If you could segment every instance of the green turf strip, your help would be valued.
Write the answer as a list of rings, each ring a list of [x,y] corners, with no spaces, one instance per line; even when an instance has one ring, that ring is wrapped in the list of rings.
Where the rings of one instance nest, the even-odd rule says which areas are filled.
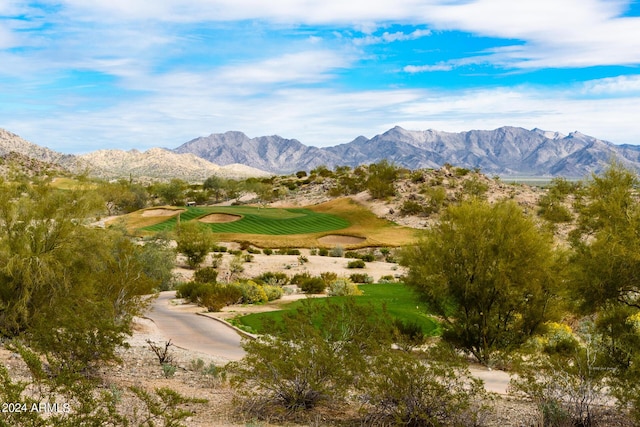
[[[318,213],[305,209],[279,209],[248,207],[223,207],[201,208],[189,208],[180,215],[180,221],[184,222],[198,219],[212,213],[223,213],[241,216],[240,220],[231,222],[204,224],[212,231],[218,233],[229,233],[275,235],[307,234],[342,229],[351,226],[347,220],[330,214]],[[177,216],[155,225],[143,228],[146,231],[160,232],[174,229],[177,223]]]
[[[412,322],[416,322],[422,326],[423,332],[427,335],[434,336],[440,334],[437,322],[426,313],[424,305],[408,286],[398,283],[362,284],[358,287],[363,291],[363,295],[356,297],[356,301],[361,304],[371,304],[381,312],[384,305],[390,317]],[[234,321],[237,325],[257,333],[268,333],[263,323],[269,319],[278,322],[282,320],[283,311],[272,311],[274,312],[256,313],[238,317]],[[299,300],[283,306],[283,310],[293,310],[302,304]],[[318,298],[310,300],[314,304],[325,304],[325,298]],[[330,297],[333,302],[344,301],[345,297]]]

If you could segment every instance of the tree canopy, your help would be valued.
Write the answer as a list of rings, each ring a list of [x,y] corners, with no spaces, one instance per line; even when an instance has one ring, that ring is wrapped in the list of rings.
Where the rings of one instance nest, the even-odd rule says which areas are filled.
[[[505,201],[492,205],[482,200],[475,199],[448,208],[439,224],[430,230],[419,244],[404,251],[401,263],[409,268],[407,283],[415,288],[427,302],[431,310],[443,319],[443,338],[459,348],[468,351],[483,363],[490,363],[496,351],[513,349],[528,339],[552,314],[551,305],[560,280],[559,267],[559,254],[554,250],[551,237],[541,231],[529,217],[513,202]]]

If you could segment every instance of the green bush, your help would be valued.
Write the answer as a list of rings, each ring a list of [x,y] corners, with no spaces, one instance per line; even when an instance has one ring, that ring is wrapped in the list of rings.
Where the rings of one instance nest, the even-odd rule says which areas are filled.
[[[300,286],[304,280],[311,278],[311,276],[309,272],[304,272],[300,273],[297,273],[291,278],[290,283],[293,284]]]
[[[324,292],[326,285],[324,281],[319,277],[311,277],[305,279],[298,285],[303,292],[310,294],[316,294]]]
[[[192,282],[187,282],[180,285],[177,288],[176,296],[179,298],[183,298],[190,302],[194,303],[198,303],[201,297],[209,292],[213,287],[213,285],[208,283],[202,283],[191,281]]]
[[[362,291],[348,278],[340,278],[330,283],[327,292],[328,296],[354,296],[361,295]]]
[[[258,281],[268,285],[277,286],[282,286],[287,285],[290,281],[289,276],[284,273],[280,272],[266,272],[255,278],[257,282]]]
[[[226,306],[240,303],[243,299],[243,293],[241,289],[234,285],[222,285],[218,284],[218,285],[210,287],[207,292],[200,297],[199,304],[207,308],[211,312],[215,312],[219,311]]]
[[[217,279],[218,273],[213,267],[205,267],[199,269],[195,271],[193,281],[201,283],[216,283]]]
[[[276,300],[281,298],[284,292],[282,288],[282,287],[277,286],[266,285],[262,286],[268,301],[271,301]]]
[[[348,251],[344,253],[344,257],[347,258],[351,258],[353,259],[360,258],[360,254],[354,251]]]
[[[373,283],[373,277],[372,277],[365,273],[354,273],[349,276],[349,278],[352,282],[365,284],[366,283]]]
[[[327,287],[332,281],[334,281],[338,279],[338,277],[337,273],[333,272],[321,272],[320,277],[324,282]]]
[[[266,255],[271,255],[273,254],[273,250],[269,248],[265,248],[264,250],[263,248],[263,254]]]
[[[365,268],[366,266],[366,265],[364,261],[360,259],[356,260],[348,262],[347,267],[348,268],[352,269],[355,268]]]
[[[248,281],[246,282],[240,282],[234,286],[238,286],[242,293],[242,303],[247,304],[263,303],[268,301],[268,298],[262,286],[259,285],[252,281]]]
[[[324,248],[320,248],[319,250],[318,248],[318,255],[321,256],[328,256],[329,252],[328,249]]]
[[[403,202],[399,212],[403,215],[419,215],[425,212],[422,204],[417,201],[413,200],[407,200]]]
[[[223,254],[221,253],[215,253],[211,258],[211,267],[214,268],[218,268],[222,262],[223,256]]]
[[[340,246],[334,246],[336,247],[332,248],[329,254],[329,256],[334,257],[342,257],[344,253],[344,249]]]
[[[449,359],[443,362],[432,360],[427,364],[406,353],[390,353],[377,356],[368,368],[368,375],[358,384],[364,404],[362,409],[365,413],[364,424],[369,425],[438,426],[465,426],[480,425],[480,419],[488,409],[475,403],[487,397],[482,381],[471,376],[467,368],[450,364]]]
[[[375,256],[372,254],[361,254],[363,255],[359,256],[360,259],[366,262],[371,262],[375,261]]]

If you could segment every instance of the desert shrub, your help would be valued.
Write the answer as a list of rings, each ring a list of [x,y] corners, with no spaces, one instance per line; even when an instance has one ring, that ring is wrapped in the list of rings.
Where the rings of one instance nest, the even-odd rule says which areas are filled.
[[[390,333],[388,317],[376,315],[372,307],[356,304],[351,298],[338,305],[326,300],[324,304],[310,304],[307,300],[297,309],[283,315],[283,321],[276,324],[273,334],[266,335],[258,339],[244,342],[245,358],[235,366],[231,384],[236,387],[243,400],[239,409],[246,414],[278,422],[297,417],[300,413],[324,404],[343,401],[354,384],[367,371],[369,358],[390,346]],[[313,319],[324,326],[320,328],[308,319]]]
[[[359,256],[361,255],[354,251],[347,251],[344,253],[344,257],[347,258],[351,258],[353,259],[361,257]]]
[[[201,297],[209,292],[213,285],[208,283],[202,283],[194,281],[190,281],[182,284],[177,287],[176,292],[176,296],[179,298],[183,298],[190,302],[195,303],[199,303]]]
[[[313,256],[317,255],[318,253],[318,249],[316,248],[311,248],[310,251],[310,255]]]
[[[264,255],[271,255],[273,254],[273,250],[269,248],[264,248],[266,249],[262,249],[264,250],[262,251]]]
[[[375,261],[375,257],[373,254],[369,253],[370,254],[363,254],[359,256],[360,259],[366,262],[371,262]]]
[[[235,256],[244,254],[242,250],[236,250],[228,249],[228,253]]]
[[[329,251],[329,256],[334,257],[342,257],[344,253],[344,249],[340,246],[338,245],[331,249],[330,253]]]
[[[383,275],[378,282],[379,283],[392,283],[396,281],[394,277],[395,276],[389,275]]]
[[[540,198],[539,203],[538,215],[550,222],[555,223],[559,223],[570,222],[573,218],[573,216],[568,208],[562,204],[561,200],[555,200],[548,194]]]
[[[471,170],[466,168],[458,167],[454,169],[454,174],[459,177],[465,176],[471,172]]]
[[[223,256],[223,254],[221,253],[215,253],[211,258],[211,267],[214,268],[218,268],[222,262]]]
[[[467,368],[450,364],[449,360],[442,362],[431,359],[427,364],[406,353],[386,353],[375,358],[369,367],[369,374],[358,385],[364,403],[363,412],[365,413],[364,424],[369,425],[438,426],[464,426],[479,425],[479,420],[488,408],[475,406],[475,402],[487,396],[481,381],[471,376]]]
[[[348,262],[347,267],[348,268],[352,269],[355,268],[365,268],[366,266],[366,265],[364,261],[360,259],[356,260]]]
[[[337,273],[333,272],[321,272],[320,277],[324,282],[327,287],[332,281],[334,281],[338,279],[338,277]]]
[[[281,298],[284,293],[282,287],[278,286],[264,285],[262,287],[266,296],[268,301],[271,301],[276,300]]]
[[[510,388],[512,393],[525,396],[536,403],[546,425],[555,426],[594,426],[607,424],[604,420],[606,413],[600,404],[610,398],[607,385],[610,370],[602,367],[607,346],[593,328],[588,325],[583,329],[588,333],[579,334],[580,341],[576,340],[569,328],[556,324],[548,330],[546,335],[533,342],[531,354],[525,354],[521,361],[514,365],[518,376],[511,380]]]
[[[410,178],[413,183],[420,183],[425,182],[425,178],[424,173],[422,170],[416,170],[411,172]]]
[[[329,252],[328,249],[324,248],[320,248],[319,250],[318,248],[318,255],[321,256],[328,256]]]
[[[305,279],[298,285],[303,292],[310,294],[316,294],[324,292],[326,285],[324,281],[319,277],[310,277]]]
[[[354,273],[349,276],[349,278],[352,282],[357,283],[364,283],[362,284],[369,283],[373,283],[373,277],[372,277],[365,273]]]
[[[279,272],[266,272],[255,278],[256,280],[268,285],[275,286],[282,286],[287,285],[290,281],[289,277],[285,273]]]
[[[218,273],[213,267],[205,267],[199,269],[195,271],[193,281],[201,283],[216,283],[217,279]]]
[[[305,272],[300,273],[296,273],[291,279],[289,283],[294,284],[299,286],[303,281],[311,277],[310,273],[305,271]]]
[[[220,311],[223,307],[239,303],[243,300],[243,293],[241,288],[233,284],[225,285],[218,284],[209,288],[207,292],[200,297],[199,304],[207,308],[211,312],[215,312]]]
[[[240,241],[239,244],[240,250],[244,250],[242,251],[249,249],[251,246],[251,242],[244,240],[242,241]]]
[[[296,172],[296,177],[300,179],[306,177],[307,177],[307,172],[303,170]]]
[[[403,215],[419,215],[425,212],[422,204],[417,201],[413,200],[407,200],[403,202],[399,212]]]
[[[253,261],[254,259],[254,255],[250,254],[244,254],[243,257],[244,262],[246,262],[248,263]]]
[[[465,180],[462,185],[464,193],[471,196],[476,197],[483,197],[489,188],[488,184],[481,181],[478,178],[474,177],[473,178]]]
[[[298,262],[301,266],[302,265],[306,263],[309,262],[308,257],[302,255],[298,257]]]
[[[224,253],[228,251],[228,248],[224,246],[216,245],[215,244],[212,248],[212,251],[218,253]]]
[[[361,295],[362,291],[348,278],[340,278],[330,283],[327,292],[328,296],[354,296]]]
[[[260,254],[261,252],[261,250],[256,248],[250,247],[246,249],[248,253],[253,254]]]
[[[268,298],[262,286],[259,285],[252,281],[247,281],[234,284],[241,290],[242,294],[242,303],[247,304],[263,303],[268,301]]]
[[[403,350],[408,352],[425,343],[426,337],[421,325],[417,321],[413,321],[398,319],[393,320],[394,334],[394,339],[397,345]]]

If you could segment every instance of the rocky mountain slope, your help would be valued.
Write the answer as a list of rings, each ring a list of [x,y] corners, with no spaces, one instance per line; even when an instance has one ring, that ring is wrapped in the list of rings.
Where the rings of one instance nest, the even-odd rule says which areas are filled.
[[[114,150],[102,150],[77,156],[60,153],[27,141],[15,134],[0,128],[0,156],[18,155],[61,168],[72,173],[87,173],[91,176],[107,179],[127,178],[131,177],[145,179],[165,179],[178,178],[190,181],[201,181],[212,175],[230,178],[241,178],[267,176],[270,173],[240,164],[226,164],[222,166],[217,165],[191,154],[179,154],[165,149],[155,148],[142,152],[135,150],[128,151]]]
[[[349,143],[326,148],[308,147],[294,139],[286,139],[276,136],[249,138],[241,132],[230,132],[197,138],[182,145],[173,151],[180,153],[191,153],[215,163],[222,164],[236,162],[277,173],[288,173],[300,170],[308,170],[320,165],[332,167],[339,165],[354,166],[371,163],[386,159],[411,169],[440,167],[446,163],[468,168],[480,168],[484,173],[506,176],[522,175],[531,176],[556,176],[581,177],[601,170],[611,158],[618,158],[632,167],[640,169],[640,147],[628,145],[620,146],[576,132],[567,135],[535,129],[531,130],[514,127],[504,127],[493,130],[475,130],[457,133],[430,130],[422,131],[409,131],[397,126],[388,131],[370,139],[361,136]]]
[[[260,170],[240,164],[228,164],[224,166],[219,166],[192,154],[178,154],[171,151],[159,148],[154,148],[143,152],[136,150],[125,151],[119,150],[101,150],[78,156],[83,162],[92,165],[92,175],[102,178],[110,179],[131,176],[140,178],[163,179],[179,178],[189,181],[202,181],[213,175],[229,178],[241,178],[267,176],[271,174]]]

